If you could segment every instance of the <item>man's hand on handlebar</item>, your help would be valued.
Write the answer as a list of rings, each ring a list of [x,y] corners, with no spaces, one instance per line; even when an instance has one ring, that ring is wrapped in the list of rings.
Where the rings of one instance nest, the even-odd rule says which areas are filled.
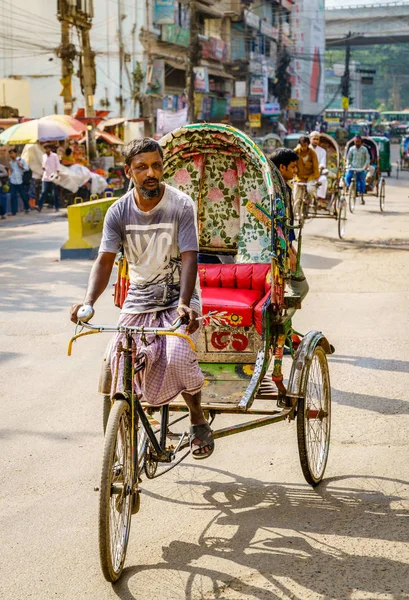
[[[198,317],[198,313],[185,304],[179,304],[177,308],[177,312],[180,317],[185,317],[189,319],[186,329],[186,333],[191,334],[193,333],[198,329],[199,325]]]
[[[79,304],[75,304],[71,306],[70,311],[70,319],[73,323],[77,324],[79,320],[87,322],[92,318],[94,314],[94,308],[90,305],[85,305],[83,303]]]

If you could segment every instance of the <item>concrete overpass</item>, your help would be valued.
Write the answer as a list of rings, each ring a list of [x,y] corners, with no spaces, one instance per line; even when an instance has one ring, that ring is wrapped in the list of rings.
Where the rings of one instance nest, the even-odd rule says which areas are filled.
[[[345,39],[350,31],[352,35],[351,40],[351,46],[361,46],[378,44],[409,43],[409,2],[402,1],[382,4],[368,4],[356,6],[341,6],[325,10],[326,32],[326,42],[327,48],[345,45]]]

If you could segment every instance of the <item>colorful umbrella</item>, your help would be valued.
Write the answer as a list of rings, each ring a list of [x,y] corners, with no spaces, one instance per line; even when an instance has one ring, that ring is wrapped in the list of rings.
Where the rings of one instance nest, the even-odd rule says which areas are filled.
[[[52,120],[58,122],[60,122],[73,128],[80,134],[84,133],[86,130],[86,124],[85,124],[72,116],[66,115],[55,114],[44,117],[44,119]]]
[[[77,137],[81,134],[70,125],[45,118],[41,118],[17,124],[5,130],[0,136],[0,144],[21,144],[41,142],[64,140],[70,137]]]

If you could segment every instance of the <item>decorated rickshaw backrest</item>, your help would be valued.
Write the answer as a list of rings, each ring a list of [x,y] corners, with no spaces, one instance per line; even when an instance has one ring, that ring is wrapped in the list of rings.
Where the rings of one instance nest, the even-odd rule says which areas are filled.
[[[199,245],[201,252],[227,252],[235,255],[238,263],[270,263],[272,254],[272,205],[276,206],[273,217],[273,251],[282,270],[286,271],[288,235],[285,224],[288,217],[285,198],[279,175],[272,169],[261,150],[244,134],[227,125],[198,124],[185,126],[165,136],[160,142],[164,151],[164,177],[166,182],[191,196],[197,205],[198,217]]]

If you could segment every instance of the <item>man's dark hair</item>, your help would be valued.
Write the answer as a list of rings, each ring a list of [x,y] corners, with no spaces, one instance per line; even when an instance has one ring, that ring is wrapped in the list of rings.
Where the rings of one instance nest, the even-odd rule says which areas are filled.
[[[357,140],[361,140],[362,142],[362,136],[358,135],[354,136],[354,141]]]
[[[270,159],[273,164],[279,169],[280,165],[288,167],[290,163],[298,161],[298,154],[292,150],[287,148],[278,148],[271,154]]]
[[[133,158],[137,155],[141,153],[153,152],[158,151],[162,159],[163,157],[163,151],[161,147],[158,142],[151,138],[144,138],[141,140],[135,139],[130,142],[127,146],[125,150],[125,164],[130,166]]]
[[[298,139],[299,143],[300,143],[304,142],[302,143],[308,142],[306,143],[310,144],[310,138],[308,136],[304,135],[303,135]]]
[[[52,150],[54,149],[52,145],[47,143],[47,144],[44,145],[44,149],[49,148]]]
[[[12,147],[9,149],[9,153],[12,152],[13,152],[17,154],[18,152],[16,147]]]
[[[66,156],[70,156],[72,153],[72,149],[68,147],[67,149],[66,147],[65,154]]]

